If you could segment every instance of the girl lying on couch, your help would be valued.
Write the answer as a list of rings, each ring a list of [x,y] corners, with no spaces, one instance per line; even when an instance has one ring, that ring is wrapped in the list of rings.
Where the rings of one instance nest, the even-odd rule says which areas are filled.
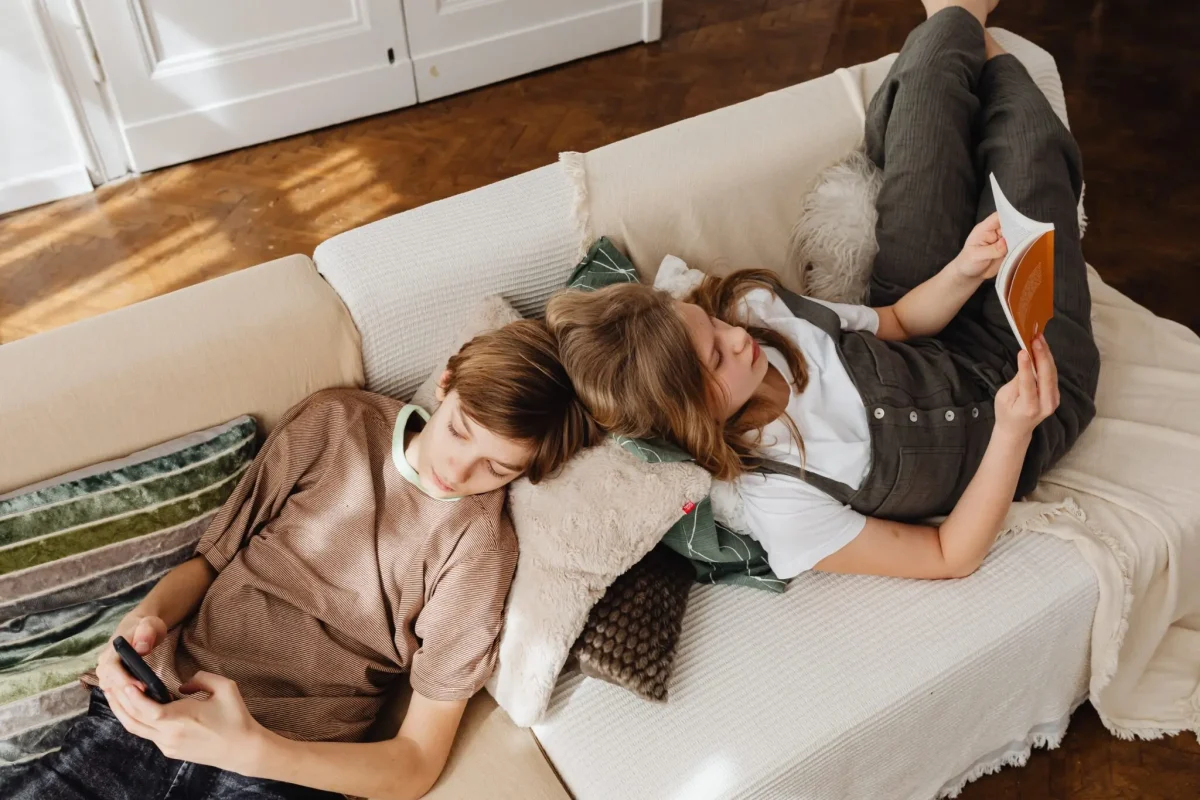
[[[141,653],[177,700],[158,706],[123,667],[110,644],[93,675],[90,712],[74,724],[60,750],[25,767],[0,768],[4,800],[164,800],[187,797],[197,800],[341,800],[342,793],[379,800],[420,797],[442,772],[466,704],[493,671],[504,606],[517,561],[517,542],[505,509],[505,486],[523,473],[535,482],[554,471],[588,441],[593,428],[558,361],[554,341],[540,322],[520,321],[469,341],[449,363],[438,394],[445,399],[434,414],[378,394],[348,389],[320,391],[286,413],[201,539],[196,557],[168,573],[116,629]],[[392,686],[406,672],[414,694],[398,734],[388,741],[362,743]]]
[[[930,2],[928,20],[913,31],[869,107],[866,125],[866,151],[882,172],[871,296],[876,308],[819,303],[782,290],[771,273],[750,270],[704,281],[685,303],[638,283],[557,295],[548,306],[547,319],[576,388],[600,425],[622,435],[673,439],[719,479],[735,481],[750,529],[766,550],[774,573],[787,579],[809,569],[918,578],[958,578],[976,570],[990,549],[1014,496],[1023,496],[1073,443],[1093,417],[1100,358],[1090,328],[1090,300],[1076,214],[1082,179],[1078,147],[1021,64],[986,34],[987,1]],[[986,179],[993,172],[1016,207],[1055,226],[1055,317],[1028,354],[1016,341],[991,283],[1006,251]],[[910,522],[948,513],[939,527]]]

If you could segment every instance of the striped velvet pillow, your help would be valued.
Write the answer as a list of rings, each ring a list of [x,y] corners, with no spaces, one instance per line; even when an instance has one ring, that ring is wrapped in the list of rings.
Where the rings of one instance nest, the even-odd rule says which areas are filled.
[[[30,760],[57,748],[70,722],[86,710],[87,692],[76,678],[94,665],[99,652],[119,621],[168,570],[191,557],[197,541],[252,460],[256,444],[256,421],[245,415],[226,424],[176,439],[118,460],[106,462],[0,496],[0,764]]]

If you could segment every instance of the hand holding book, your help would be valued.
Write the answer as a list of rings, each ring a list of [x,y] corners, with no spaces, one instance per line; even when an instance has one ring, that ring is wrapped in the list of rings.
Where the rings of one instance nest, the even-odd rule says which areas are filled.
[[[994,213],[974,227],[969,235],[960,254],[954,259],[954,265],[963,277],[975,280],[982,280],[996,277],[1007,253],[1007,243],[1001,231],[999,213]]]

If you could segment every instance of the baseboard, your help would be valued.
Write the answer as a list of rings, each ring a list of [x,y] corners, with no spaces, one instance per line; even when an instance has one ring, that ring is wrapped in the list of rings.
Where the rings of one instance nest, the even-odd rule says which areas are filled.
[[[653,15],[648,17],[644,0],[636,1],[582,15],[554,21],[535,27],[416,57],[413,61],[419,102],[423,102],[504,80],[577,59],[642,41],[648,36],[658,33],[653,24]],[[661,4],[656,10],[661,19]]]
[[[293,135],[414,104],[416,99],[408,61],[398,59],[395,63],[334,76],[203,108],[190,110],[128,125],[125,131],[136,170],[145,171]]]
[[[46,171],[0,184],[0,214],[45,203],[55,200],[92,191],[93,186],[85,166],[81,163]]]

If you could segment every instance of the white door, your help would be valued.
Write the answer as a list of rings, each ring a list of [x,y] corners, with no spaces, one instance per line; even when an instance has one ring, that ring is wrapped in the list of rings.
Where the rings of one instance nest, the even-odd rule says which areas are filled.
[[[403,0],[419,100],[425,101],[633,43],[657,40],[661,34],[662,0]]]
[[[416,99],[399,0],[81,0],[135,170],[148,170],[413,104]]]

